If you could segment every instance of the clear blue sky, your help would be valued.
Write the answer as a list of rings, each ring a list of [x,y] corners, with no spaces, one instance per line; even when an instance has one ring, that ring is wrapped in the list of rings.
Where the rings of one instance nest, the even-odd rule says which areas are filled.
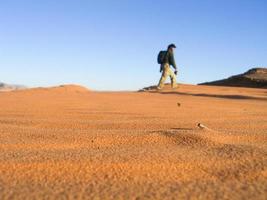
[[[70,83],[80,84],[96,90],[133,90],[157,83],[160,77],[159,68],[156,62],[158,51],[165,48],[170,43],[175,43],[178,47],[175,52],[176,62],[179,68],[178,82],[194,83],[219,79],[243,72],[250,68],[260,66],[267,66],[267,0],[172,0],[47,0],[0,0],[0,82],[23,84],[31,87],[40,86],[49,86]]]

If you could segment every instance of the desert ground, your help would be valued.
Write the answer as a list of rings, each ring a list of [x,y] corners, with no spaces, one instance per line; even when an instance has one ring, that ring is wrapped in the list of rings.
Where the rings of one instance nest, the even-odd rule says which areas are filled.
[[[171,90],[168,85],[162,92],[151,91],[141,92],[94,92],[79,86],[69,85],[53,88],[40,88],[0,93],[0,199],[206,199],[267,199],[267,89],[256,89],[232,87],[182,85],[177,90]],[[198,128],[197,123],[203,124],[204,128]]]

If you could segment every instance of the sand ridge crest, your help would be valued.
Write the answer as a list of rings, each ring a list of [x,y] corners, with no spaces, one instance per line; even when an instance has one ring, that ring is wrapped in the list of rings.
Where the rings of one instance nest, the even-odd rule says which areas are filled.
[[[62,85],[50,87],[41,87],[31,88],[23,90],[17,91],[12,91],[14,92],[22,94],[24,93],[27,94],[43,94],[41,93],[48,94],[56,94],[54,93],[61,94],[65,94],[82,93],[87,93],[92,91],[83,86],[72,84],[65,84],[67,85]]]

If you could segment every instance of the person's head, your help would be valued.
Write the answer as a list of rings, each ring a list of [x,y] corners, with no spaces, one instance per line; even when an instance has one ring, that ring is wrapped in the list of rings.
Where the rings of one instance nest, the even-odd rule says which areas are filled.
[[[172,50],[177,47],[176,46],[175,44],[172,44],[168,45],[168,51],[174,51]]]

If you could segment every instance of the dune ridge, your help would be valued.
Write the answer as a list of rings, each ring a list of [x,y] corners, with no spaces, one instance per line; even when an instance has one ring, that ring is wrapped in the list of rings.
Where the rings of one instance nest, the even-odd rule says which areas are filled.
[[[91,91],[87,88],[83,86],[74,84],[66,84],[64,85],[55,86],[49,87],[44,87],[28,88],[22,91],[13,91],[15,92],[19,92],[23,94],[24,93],[31,94],[29,93],[36,94],[43,94],[41,93],[48,94],[64,94],[87,93]]]

